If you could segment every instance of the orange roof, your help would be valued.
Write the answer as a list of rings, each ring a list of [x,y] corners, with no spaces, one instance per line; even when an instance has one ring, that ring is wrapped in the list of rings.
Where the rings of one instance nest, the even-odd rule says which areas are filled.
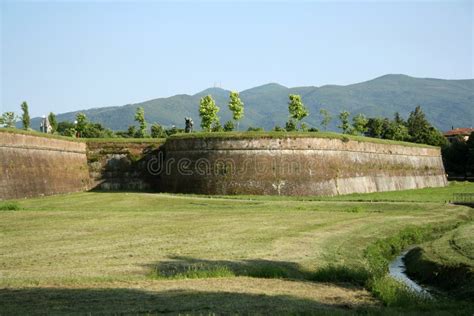
[[[448,136],[465,135],[470,135],[473,131],[474,133],[474,128],[458,128],[451,130],[444,133],[444,136]]]

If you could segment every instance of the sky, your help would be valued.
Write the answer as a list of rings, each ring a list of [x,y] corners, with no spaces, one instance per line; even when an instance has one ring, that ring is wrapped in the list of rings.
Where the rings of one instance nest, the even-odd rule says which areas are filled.
[[[0,0],[0,112],[14,111],[19,114],[21,101],[28,101],[31,116],[40,116],[50,112],[59,113],[95,107],[117,106],[185,93],[192,94],[213,86],[240,91],[274,81],[289,87],[334,84],[344,85],[369,80],[389,73],[445,79],[469,79],[474,77],[474,19],[474,1],[307,1],[252,2],[238,1],[209,2],[191,1],[164,2],[160,1],[129,2],[123,1],[22,1]]]

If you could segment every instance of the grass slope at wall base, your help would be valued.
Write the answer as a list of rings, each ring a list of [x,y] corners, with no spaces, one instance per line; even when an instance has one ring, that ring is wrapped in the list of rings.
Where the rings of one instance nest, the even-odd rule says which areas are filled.
[[[244,194],[267,195],[335,195],[355,193],[364,193],[446,186],[447,182],[439,148],[407,146],[395,143],[391,144],[314,137],[246,138],[212,138],[184,137],[170,138],[165,145],[166,158],[164,162],[165,168],[162,175],[162,185],[165,191],[180,193],[215,194],[224,195]]]

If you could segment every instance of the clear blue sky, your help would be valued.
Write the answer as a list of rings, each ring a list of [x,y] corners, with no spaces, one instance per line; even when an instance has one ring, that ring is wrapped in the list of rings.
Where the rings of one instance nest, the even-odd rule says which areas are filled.
[[[348,84],[367,80],[389,73],[402,73],[417,77],[456,78],[473,78],[474,25],[473,1],[328,2],[304,2],[292,1],[272,3],[268,2],[150,2],[24,2],[1,0],[1,94],[0,112],[13,110],[19,113],[19,105],[24,100],[29,102],[31,115],[38,116],[52,111],[58,113],[93,107],[116,106],[182,93],[193,94],[217,83],[226,89],[241,90],[271,82],[292,86],[335,84]]]

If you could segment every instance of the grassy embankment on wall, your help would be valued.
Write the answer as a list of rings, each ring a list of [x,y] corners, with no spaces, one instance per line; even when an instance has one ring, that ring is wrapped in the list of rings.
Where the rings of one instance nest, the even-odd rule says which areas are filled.
[[[407,142],[397,141],[361,136],[349,135],[333,132],[279,132],[271,131],[267,132],[253,131],[245,131],[243,132],[204,132],[184,133],[176,134],[169,137],[173,139],[188,138],[227,138],[231,139],[272,138],[301,138],[308,137],[332,139],[338,139],[344,141],[349,141],[349,140],[382,144],[400,145],[412,147],[417,147],[436,148],[428,145]],[[36,136],[58,139],[73,141],[88,142],[147,142],[162,142],[166,139],[148,138],[122,138],[118,137],[114,138],[76,138],[58,135],[47,134],[36,131],[26,131],[21,129],[7,128],[0,128],[0,133],[13,133]]]
[[[235,132],[201,132],[186,134],[184,133],[172,135],[170,139],[194,138],[213,139],[211,138],[230,139],[254,139],[263,138],[313,138],[338,139],[345,142],[350,140],[354,141],[375,143],[380,144],[402,145],[405,146],[414,147],[437,148],[429,145],[408,142],[398,141],[376,138],[344,134],[333,132],[297,132],[275,131],[247,131],[239,132],[233,131]]]

